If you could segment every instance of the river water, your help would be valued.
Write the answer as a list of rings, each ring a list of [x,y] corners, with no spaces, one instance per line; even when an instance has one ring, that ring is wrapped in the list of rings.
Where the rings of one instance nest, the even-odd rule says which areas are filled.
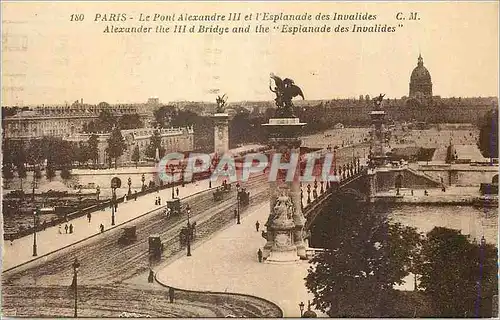
[[[468,206],[430,206],[408,205],[398,205],[389,209],[389,217],[392,222],[399,222],[404,225],[414,227],[420,232],[427,233],[437,226],[460,230],[462,234],[470,235],[471,239],[475,238],[478,242],[484,234],[486,242],[498,245],[498,208],[479,208]],[[403,285],[395,285],[395,289],[406,290],[414,290],[414,275],[410,274],[404,280]]]
[[[430,206],[408,205],[398,205],[391,208],[389,214],[389,218],[394,222],[399,222],[405,225],[417,228],[418,231],[426,233],[430,231],[436,226],[461,230],[462,234],[470,235],[471,239],[475,238],[479,241],[483,234],[487,242],[496,244],[498,235],[498,208],[479,208],[468,206]]]

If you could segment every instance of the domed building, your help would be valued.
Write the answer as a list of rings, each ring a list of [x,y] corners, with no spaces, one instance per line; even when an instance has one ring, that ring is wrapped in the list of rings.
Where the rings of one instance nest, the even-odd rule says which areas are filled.
[[[409,97],[417,99],[428,98],[432,98],[432,85],[431,76],[428,70],[424,66],[423,59],[419,53],[417,67],[415,67],[411,74],[409,88]]]

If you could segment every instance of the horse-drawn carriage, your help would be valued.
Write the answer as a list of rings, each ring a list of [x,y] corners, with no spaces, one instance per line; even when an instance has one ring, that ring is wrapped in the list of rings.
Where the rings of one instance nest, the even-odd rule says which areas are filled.
[[[213,193],[214,197],[214,201],[219,201],[223,200],[223,194],[225,193],[229,193],[231,190],[231,184],[227,184],[227,183],[225,180],[220,187],[217,187],[215,192]]]
[[[218,188],[217,188],[215,192],[213,192],[214,201],[219,201],[223,200],[223,196],[224,192],[220,187]]]
[[[151,235],[148,240],[149,246],[149,254],[150,254],[156,258],[160,258],[164,247],[163,243],[162,243],[159,235]]]
[[[238,192],[238,196],[240,203],[241,204],[239,205],[246,206],[249,204],[249,192],[246,192],[245,190],[241,190]]]
[[[171,200],[167,200],[167,206],[165,209],[165,214],[168,218],[171,215],[175,214],[180,214],[181,212],[181,205],[179,197]]]
[[[137,240],[136,230],[136,226],[132,226],[128,227],[125,227],[123,228],[123,232],[119,239],[118,238],[118,243],[123,244],[129,244]]]
[[[195,237],[196,223],[195,221],[193,224],[190,224],[186,227],[182,227],[180,231],[180,241],[181,245],[185,245],[187,244],[188,236],[189,234],[189,238],[191,242],[193,242]]]

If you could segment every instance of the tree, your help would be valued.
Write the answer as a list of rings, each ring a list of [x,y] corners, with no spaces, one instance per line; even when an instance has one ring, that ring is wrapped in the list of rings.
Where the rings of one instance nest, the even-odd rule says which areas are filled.
[[[108,156],[110,160],[113,159],[115,160],[115,170],[117,167],[117,159],[121,156],[122,156],[126,147],[125,141],[123,137],[119,128],[115,127],[112,131],[110,136],[108,139],[108,146],[106,150],[107,150]]]
[[[56,175],[55,169],[53,165],[47,165],[46,170],[46,177],[50,182]]]
[[[339,195],[336,199],[332,199],[327,210],[332,214],[326,214],[324,219],[315,223],[323,227],[314,228],[311,233],[320,233],[319,237],[326,245],[326,250],[315,255],[311,260],[312,264],[305,279],[308,290],[314,294],[313,304],[320,310],[332,317],[365,317],[384,316],[387,302],[392,293],[394,284],[401,284],[410,271],[411,267],[412,256],[416,251],[420,237],[414,228],[406,227],[399,224],[391,224],[374,211],[365,203],[356,201],[355,197],[351,195]]]
[[[20,179],[20,189],[23,190],[23,178],[24,180],[27,176],[27,171],[25,166],[24,163],[17,165],[17,170],[18,176]]]
[[[117,125],[117,120],[115,116],[111,112],[107,110],[103,110],[99,115],[100,116],[96,119],[83,126],[83,131],[87,133],[95,133],[102,132],[107,133],[112,131],[113,127]]]
[[[139,147],[137,144],[134,148],[132,156],[132,161],[134,161],[136,166],[136,168],[137,168],[139,160],[140,160],[140,152]]]
[[[118,121],[120,129],[124,130],[140,128],[144,127],[144,125],[140,118],[141,117],[137,114],[124,114]]]
[[[98,149],[99,140],[98,136],[95,134],[93,134],[89,137],[88,142],[88,151],[89,157],[94,163],[95,164],[97,163],[99,155],[99,147]]]
[[[487,113],[481,122],[480,126],[479,143],[479,147],[483,155],[483,156],[497,158],[498,156],[498,110],[494,110]]]
[[[176,114],[176,111],[175,106],[168,105],[166,106],[162,106],[153,112],[155,120],[156,125],[160,128],[164,128],[169,126],[172,119]]]
[[[434,305],[435,317],[471,317],[475,316],[486,317],[493,317],[491,309],[492,296],[498,293],[497,264],[497,249],[491,243],[482,245],[475,242],[470,242],[467,236],[463,235],[457,230],[439,227],[435,227],[427,235],[422,247],[421,261],[417,268],[421,277],[420,288],[423,288],[425,294],[429,296]]]
[[[61,178],[65,180],[70,179],[71,175],[71,171],[67,168],[66,167],[62,169],[60,174]]]
[[[2,166],[2,174],[3,178],[9,180],[14,178],[14,172],[11,165],[9,164],[4,163]]]
[[[145,153],[147,157],[151,158],[155,158],[156,156],[156,151],[158,148],[159,152],[159,157],[161,158],[163,157],[165,153],[165,149],[161,144],[161,138],[160,134],[158,130],[155,130],[150,138],[150,142],[146,149]]]
[[[26,159],[28,163],[34,166],[41,163],[43,159],[44,155],[43,146],[43,140],[32,139],[29,142],[27,154],[27,158]]]
[[[82,143],[78,145],[75,144],[73,147],[74,151],[74,160],[75,160],[81,165],[87,163],[89,159],[90,161],[90,156],[88,144],[84,143]]]

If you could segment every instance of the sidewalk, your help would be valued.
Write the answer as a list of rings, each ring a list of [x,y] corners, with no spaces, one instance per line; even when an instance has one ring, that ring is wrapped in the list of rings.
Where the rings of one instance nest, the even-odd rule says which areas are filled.
[[[277,264],[259,263],[257,257],[257,250],[265,245],[266,240],[261,236],[261,228],[258,233],[255,228],[255,224],[258,219],[262,228],[267,219],[269,212],[269,203],[265,201],[258,205],[251,207],[242,216],[240,225],[234,224],[193,249],[191,257],[183,256],[160,270],[156,273],[158,281],[166,285],[189,290],[227,292],[247,294],[266,299],[277,304],[284,311],[284,317],[300,317],[299,304],[302,300],[307,307],[307,301],[312,300],[313,296],[307,292],[304,281],[309,265],[308,260],[290,264]],[[321,312],[314,310],[320,316],[324,316]]]
[[[65,234],[64,224],[61,225],[61,235],[58,231],[58,226],[47,228],[46,230],[37,232],[37,253],[39,257],[99,233],[99,227],[102,222],[106,230],[112,228],[111,223],[111,208],[107,207],[104,211],[96,211],[91,214],[91,223],[85,216],[71,220],[67,224],[72,224],[75,231],[71,234]],[[118,209],[115,213],[115,227],[120,227],[119,225],[145,213],[152,210],[160,208],[166,204],[166,200],[171,199],[172,188],[168,188],[157,193],[155,192],[139,197],[135,201],[132,199],[118,205]],[[32,256],[33,252],[33,234],[10,242],[4,240],[3,251],[3,270],[5,270],[37,258]],[[179,197],[182,199],[191,195],[208,189],[209,184],[208,179],[192,183],[186,184],[185,187],[179,186]],[[127,188],[117,190],[118,198],[127,192]],[[160,196],[162,202],[162,206],[155,205],[155,198]],[[213,183],[213,187],[218,185]]]

